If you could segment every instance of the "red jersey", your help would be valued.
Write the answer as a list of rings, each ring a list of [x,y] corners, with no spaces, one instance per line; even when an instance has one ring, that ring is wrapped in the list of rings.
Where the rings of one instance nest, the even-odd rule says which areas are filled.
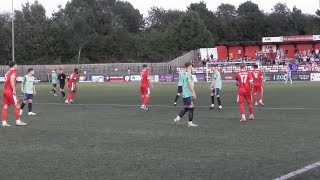
[[[254,82],[254,86],[262,86],[262,81],[263,75],[261,70],[254,70],[252,73],[253,78]]]
[[[13,92],[13,88],[12,88],[10,80],[12,76],[15,77],[14,86],[16,85],[17,77],[17,71],[15,70],[9,70],[5,75],[4,91],[8,91]]]
[[[244,70],[242,70],[236,74],[236,79],[238,86],[238,93],[241,94],[246,94],[251,93],[250,81],[251,82],[253,81],[252,74],[251,72]]]
[[[149,87],[149,75],[150,77],[149,72],[148,70],[143,70],[140,72],[141,76],[141,86],[145,87]]]
[[[76,81],[78,78],[78,74],[74,73],[70,76],[69,80],[69,84],[71,84],[75,82],[76,82]]]

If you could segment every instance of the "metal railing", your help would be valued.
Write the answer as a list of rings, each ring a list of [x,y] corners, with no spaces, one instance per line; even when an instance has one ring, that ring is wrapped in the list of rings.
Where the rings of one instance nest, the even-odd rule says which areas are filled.
[[[47,81],[53,70],[58,69],[63,69],[64,73],[68,75],[72,73],[76,67],[79,69],[80,75],[92,75],[115,76],[121,76],[130,74],[131,75],[139,75],[142,68],[143,64],[147,64],[150,70],[151,74],[163,74],[174,73],[177,66],[173,66],[169,67],[167,63],[115,63],[109,64],[88,64],[54,65],[19,65],[17,70],[18,76],[22,76],[27,74],[29,68],[33,68],[35,71],[35,76],[43,81]],[[4,77],[5,73],[9,70],[9,66],[0,66],[0,77]]]

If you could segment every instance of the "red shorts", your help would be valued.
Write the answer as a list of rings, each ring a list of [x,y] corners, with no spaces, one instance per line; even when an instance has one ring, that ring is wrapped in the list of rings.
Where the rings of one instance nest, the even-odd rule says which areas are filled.
[[[68,87],[70,91],[75,91],[76,90],[75,85],[74,83],[70,83],[69,82]]]
[[[263,93],[263,87],[261,86],[254,86],[253,89],[253,93]]]
[[[248,103],[248,104],[252,103],[252,97],[251,93],[248,93],[244,94],[238,94],[238,98],[237,101],[238,103],[242,103],[246,100]]]
[[[19,103],[19,101],[16,95],[13,95],[13,93],[9,91],[4,91],[3,96],[2,104],[5,105],[14,105]]]
[[[141,86],[140,89],[140,94],[143,95],[150,95],[150,88],[145,86]]]

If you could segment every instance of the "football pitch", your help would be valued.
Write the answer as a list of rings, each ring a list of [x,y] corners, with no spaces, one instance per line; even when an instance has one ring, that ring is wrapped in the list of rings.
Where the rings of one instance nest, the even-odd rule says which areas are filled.
[[[266,108],[255,108],[255,120],[240,124],[240,114],[237,102],[237,88],[234,83],[225,83],[222,90],[221,95],[223,111],[209,110],[210,98],[209,84],[205,83],[195,84],[198,98],[195,102],[196,107],[193,121],[200,126],[196,128],[187,128],[187,116],[183,117],[180,126],[174,125],[173,120],[183,107],[181,98],[178,107],[172,106],[177,90],[177,83],[156,83],[151,95],[149,111],[140,111],[139,83],[79,84],[79,90],[75,100],[75,104],[65,105],[60,97],[55,97],[49,94],[50,85],[45,83],[37,84],[37,93],[33,109],[37,116],[31,117],[26,116],[27,106],[21,120],[30,124],[26,127],[0,128],[1,143],[0,150],[0,179],[150,179],[154,180],[161,179],[186,179],[195,180],[199,179],[234,180],[268,180],[280,177],[314,163],[320,161],[320,97],[320,83],[302,82],[286,85],[282,83],[273,83],[267,82],[264,87]],[[315,167],[309,171],[299,174],[291,179],[320,179],[320,167]],[[12,107],[9,111],[8,123],[14,124]]]

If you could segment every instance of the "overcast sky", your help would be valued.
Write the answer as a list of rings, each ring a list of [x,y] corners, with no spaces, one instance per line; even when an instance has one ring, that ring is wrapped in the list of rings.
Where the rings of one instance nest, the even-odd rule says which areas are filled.
[[[200,0],[126,0],[131,3],[132,3],[135,8],[139,9],[141,14],[145,16],[148,14],[148,10],[153,6],[162,7],[166,9],[173,9],[186,10],[186,7],[192,3],[199,2]],[[285,2],[291,10],[295,6],[301,9],[305,13],[314,14],[319,7],[319,0],[250,0],[259,5],[260,9],[262,9],[266,12],[270,12],[274,4],[280,2]],[[60,4],[64,6],[68,0],[37,0],[44,6],[47,11],[47,16],[51,16],[52,12],[57,11],[57,6]],[[248,0],[202,0],[203,1],[207,3],[207,7],[211,10],[215,10],[223,2],[232,4],[236,6]],[[11,0],[0,0],[1,4],[0,8],[0,12],[11,12]],[[25,3],[29,1],[31,4],[35,0],[14,0],[14,9],[21,9],[21,4]]]

